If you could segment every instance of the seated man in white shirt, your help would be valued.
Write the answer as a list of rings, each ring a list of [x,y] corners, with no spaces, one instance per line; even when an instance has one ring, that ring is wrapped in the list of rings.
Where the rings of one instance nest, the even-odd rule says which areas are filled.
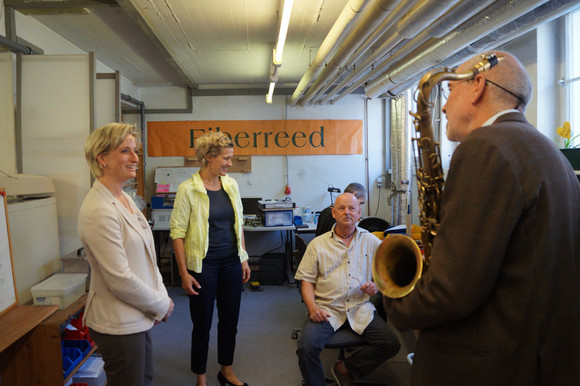
[[[312,386],[325,384],[320,354],[326,343],[337,330],[346,323],[369,343],[351,354],[348,358],[335,364],[332,369],[332,373],[339,385],[352,385],[353,379],[362,378],[399,351],[400,345],[395,335],[387,325],[386,321],[377,314],[374,306],[369,299],[379,291],[372,279],[372,259],[380,241],[377,237],[356,225],[361,209],[356,197],[349,192],[338,196],[332,211],[336,223],[332,230],[316,238],[309,244],[296,273],[296,279],[301,281],[301,293],[308,312],[308,317],[303,327],[297,350],[301,372],[306,385]]]

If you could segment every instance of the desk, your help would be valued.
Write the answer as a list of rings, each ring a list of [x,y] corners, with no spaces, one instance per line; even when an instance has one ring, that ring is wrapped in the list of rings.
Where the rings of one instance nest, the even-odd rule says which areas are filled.
[[[295,225],[289,226],[275,226],[271,227],[259,226],[243,226],[244,232],[263,232],[286,231],[285,251],[287,262],[287,274],[289,283],[294,284],[295,283],[292,270],[293,250],[293,236],[292,232],[296,230]],[[157,257],[157,262],[159,266],[161,255],[161,239],[162,233],[166,233],[169,232],[169,227],[163,226],[156,226],[152,228],[154,236],[155,246]],[[171,285],[173,286],[174,281],[173,268],[173,260],[172,258],[170,263],[171,275]],[[316,228],[314,223],[314,232]]]
[[[312,233],[316,233],[317,225],[317,223],[312,222],[308,222],[303,224],[307,226],[308,227],[296,227],[296,233],[301,234],[306,233],[304,234]]]
[[[282,231],[286,231],[285,252],[286,256],[287,274],[289,284],[295,284],[294,277],[292,270],[293,250],[293,236],[292,232],[296,230],[295,225],[285,226],[274,226],[270,227],[260,226],[248,226],[244,225],[243,228],[244,232],[263,232]]]

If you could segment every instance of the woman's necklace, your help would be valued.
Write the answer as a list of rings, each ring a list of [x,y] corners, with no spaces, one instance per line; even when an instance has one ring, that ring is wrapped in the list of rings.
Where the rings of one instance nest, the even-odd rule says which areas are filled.
[[[356,231],[356,226],[354,230],[351,234],[350,234],[347,236],[343,236],[337,233],[335,229],[334,232],[338,237],[340,237],[342,239],[347,239],[351,237]]]
[[[219,177],[217,181],[212,183],[213,182],[208,182],[202,179],[203,183],[206,185],[214,187],[217,186],[221,185],[220,184],[220,182]]]

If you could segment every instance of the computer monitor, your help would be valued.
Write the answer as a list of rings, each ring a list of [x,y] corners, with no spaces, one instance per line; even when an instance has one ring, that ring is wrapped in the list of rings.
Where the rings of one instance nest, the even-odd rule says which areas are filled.
[[[259,202],[263,199],[260,197],[261,198],[253,197],[245,197],[247,198],[242,197],[243,213],[245,215],[257,215],[259,210]]]

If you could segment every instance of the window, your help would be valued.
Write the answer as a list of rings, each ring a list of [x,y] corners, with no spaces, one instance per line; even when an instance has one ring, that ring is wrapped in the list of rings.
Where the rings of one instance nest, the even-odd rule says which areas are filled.
[[[567,87],[567,110],[572,132],[571,136],[580,134],[580,11],[575,11],[569,15],[568,19],[567,34],[567,55],[568,59],[567,72],[565,83]],[[580,139],[577,139],[574,144],[580,147]]]

